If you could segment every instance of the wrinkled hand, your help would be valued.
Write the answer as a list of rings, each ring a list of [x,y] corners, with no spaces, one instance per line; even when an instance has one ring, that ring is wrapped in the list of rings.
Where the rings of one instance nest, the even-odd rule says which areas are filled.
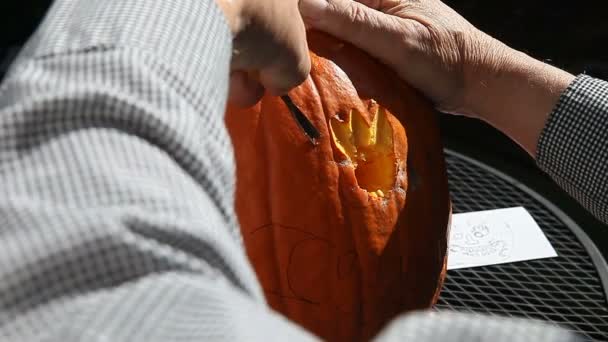
[[[560,96],[574,78],[571,74],[537,60],[521,52],[515,50],[481,32],[445,4],[438,0],[300,0],[300,10],[307,25],[327,32],[337,37],[350,42],[366,51],[394,69],[397,74],[432,100],[440,110],[482,119],[500,130],[524,148],[531,156],[535,156],[538,141],[549,114],[555,106]]]
[[[234,34],[229,101],[234,104],[241,106],[253,105],[264,94],[265,90],[274,95],[280,95],[303,82],[308,76],[310,69],[310,62],[306,40],[305,27],[299,12],[297,0],[215,0],[223,11]]]
[[[464,114],[470,111],[469,96],[468,91],[480,67],[497,68],[494,64],[499,60],[487,54],[498,54],[501,44],[478,30],[453,10],[438,0],[301,0],[300,9],[307,25],[322,30],[362,48],[392,68],[404,79],[427,95],[441,110]]]

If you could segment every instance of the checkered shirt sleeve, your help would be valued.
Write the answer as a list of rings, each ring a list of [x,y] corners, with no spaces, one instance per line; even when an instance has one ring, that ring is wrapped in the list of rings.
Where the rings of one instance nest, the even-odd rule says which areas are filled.
[[[608,224],[608,82],[593,78],[586,75],[581,75],[576,78],[562,95],[554,110],[550,115],[539,140],[537,151],[537,163],[546,172],[566,191],[600,220]]]
[[[8,73],[0,89],[0,341],[154,341],[259,340],[270,336],[279,341],[308,337],[302,331],[268,309],[255,276],[243,250],[233,210],[234,164],[230,142],[223,122],[232,35],[221,12],[212,0],[57,0]]]
[[[315,338],[269,309],[244,252],[233,209],[234,167],[231,145],[223,123],[230,54],[230,33],[214,0],[56,0],[46,18],[12,67],[0,89],[0,341],[121,341],[138,342],[171,341],[312,341]],[[417,313],[399,318],[383,333],[381,340],[442,341],[572,341],[575,337],[556,328],[535,323],[452,313],[446,314]]]

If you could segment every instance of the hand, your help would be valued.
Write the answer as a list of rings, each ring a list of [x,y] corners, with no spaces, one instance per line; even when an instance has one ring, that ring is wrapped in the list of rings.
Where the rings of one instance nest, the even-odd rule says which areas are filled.
[[[351,0],[302,0],[301,10],[307,24],[355,44],[394,69],[397,74],[424,93],[444,111],[457,112],[467,112],[466,91],[477,66],[484,63],[493,63],[488,55],[498,44],[478,30],[449,7],[437,0],[364,0],[356,2]]]
[[[274,95],[280,95],[303,82],[308,76],[310,69],[310,62],[306,40],[305,27],[298,10],[298,0],[215,0],[223,11],[234,34],[232,58],[229,101],[235,105],[248,106],[257,102],[266,91]]]
[[[534,156],[537,142],[547,117],[574,76],[536,60],[503,44],[480,31],[449,7],[438,0],[301,0],[300,10],[307,25],[327,32],[337,37],[352,43],[393,68],[398,75],[429,97],[440,110],[483,119],[502,131]]]

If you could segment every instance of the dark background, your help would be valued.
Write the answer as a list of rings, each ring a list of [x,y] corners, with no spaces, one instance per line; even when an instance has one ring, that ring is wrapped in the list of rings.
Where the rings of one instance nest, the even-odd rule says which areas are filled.
[[[446,0],[446,2],[479,28],[511,46],[535,57],[576,74],[584,72],[600,78],[608,79],[608,20],[605,0],[587,1],[583,0],[563,2],[544,0],[514,1]],[[558,188],[541,172],[536,168],[534,162],[517,146],[500,133],[483,123],[469,119],[444,115],[442,119],[442,129],[446,146],[476,158],[510,175],[548,198],[576,221],[590,236],[605,256],[608,256],[608,227],[597,221]],[[0,33],[0,55],[5,56],[14,54],[35,28],[51,2],[47,0],[23,0],[18,2],[6,1],[0,5],[0,17],[3,28]]]

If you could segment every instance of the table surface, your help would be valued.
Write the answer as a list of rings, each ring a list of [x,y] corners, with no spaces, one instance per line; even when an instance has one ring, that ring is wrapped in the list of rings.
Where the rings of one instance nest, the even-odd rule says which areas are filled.
[[[520,206],[524,206],[535,219],[557,252],[559,257],[553,258],[449,271],[436,310],[455,310],[543,320],[557,324],[594,340],[608,341],[608,276],[608,266],[593,244],[576,224],[551,203],[516,180],[475,160],[452,151],[446,151],[450,188],[455,213]]]

